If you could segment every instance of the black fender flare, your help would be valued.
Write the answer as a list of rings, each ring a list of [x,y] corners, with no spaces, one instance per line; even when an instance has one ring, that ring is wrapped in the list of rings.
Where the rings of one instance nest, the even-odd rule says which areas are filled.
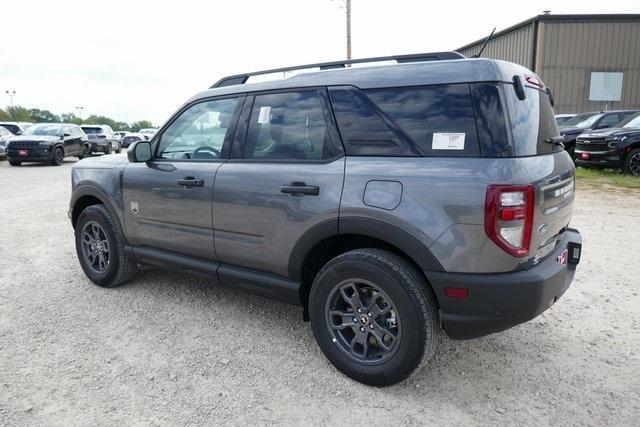
[[[409,233],[396,226],[374,219],[359,217],[348,217],[344,218],[327,220],[316,225],[303,234],[297,241],[293,248],[288,265],[288,272],[291,279],[300,281],[304,261],[310,250],[318,243],[328,238],[339,235],[362,235],[380,240],[399,249],[409,257],[424,271],[445,271],[440,263],[425,245]]]
[[[99,200],[109,211],[112,216],[118,223],[121,229],[124,230],[123,218],[121,213],[121,209],[119,209],[110,196],[103,190],[91,184],[82,184],[73,190],[69,207],[69,217],[72,221],[72,224],[75,229],[75,224],[73,221],[73,212],[78,201],[85,196],[90,196]]]

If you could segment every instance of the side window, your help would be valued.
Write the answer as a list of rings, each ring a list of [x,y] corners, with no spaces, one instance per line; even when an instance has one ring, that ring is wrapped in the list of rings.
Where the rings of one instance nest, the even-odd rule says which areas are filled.
[[[222,148],[227,137],[232,119],[239,103],[240,98],[230,98],[204,102],[193,105],[183,112],[161,135],[156,152],[156,158],[178,160],[213,160],[221,158]]]
[[[598,128],[606,128],[611,127],[618,123],[621,120],[618,114],[609,114],[611,115],[606,115],[598,124]]]
[[[351,155],[372,156],[410,156],[418,154],[410,142],[402,138],[400,132],[394,132],[382,114],[371,101],[358,89],[351,87],[335,87],[330,89],[330,97],[340,132],[347,154]]]
[[[74,134],[72,128],[73,127],[67,126],[63,126],[63,127],[62,131],[63,135],[67,135],[74,136]]]
[[[474,111],[469,84],[450,84],[418,87],[379,89],[365,90],[366,94],[392,122],[398,126],[410,139],[416,149],[422,154],[428,156],[480,156]]]
[[[256,95],[251,112],[244,152],[244,158],[249,159],[280,160],[319,160],[331,158],[334,154],[331,136],[330,125],[325,114],[324,101],[321,91],[315,90]]]

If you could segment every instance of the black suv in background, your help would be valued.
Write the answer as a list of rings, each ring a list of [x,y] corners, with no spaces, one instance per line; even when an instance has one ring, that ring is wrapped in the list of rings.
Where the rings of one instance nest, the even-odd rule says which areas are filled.
[[[102,152],[105,154],[110,154],[114,151],[120,154],[121,148],[120,139],[114,133],[110,126],[106,125],[82,125],[82,129],[87,135],[91,144],[91,152]]]
[[[566,151],[574,158],[575,145],[577,136],[587,131],[611,128],[629,116],[637,112],[633,110],[616,110],[614,111],[590,112],[577,115],[563,123],[560,127],[560,133],[565,139],[564,143]]]
[[[640,112],[628,117],[614,127],[598,131],[586,132],[578,136],[576,140],[575,159],[576,164],[584,166],[618,168],[628,173],[638,176],[640,175]]]
[[[79,126],[71,124],[49,123],[41,123],[28,127],[22,135],[9,138],[6,147],[8,160],[11,166],[18,166],[25,162],[33,162],[50,163],[57,166],[61,165],[66,156],[76,156],[81,159],[90,155],[88,137]]]

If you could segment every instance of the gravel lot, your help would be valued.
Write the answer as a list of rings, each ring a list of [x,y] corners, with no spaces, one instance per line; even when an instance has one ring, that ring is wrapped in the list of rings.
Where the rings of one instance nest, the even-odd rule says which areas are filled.
[[[406,383],[383,389],[369,388],[340,375],[324,358],[312,337],[310,325],[301,321],[301,309],[216,286],[204,281],[156,270],[147,270],[123,288],[103,289],[89,283],[76,260],[72,229],[66,214],[70,191],[70,170],[74,162],[68,159],[62,167],[38,166],[10,167],[4,160],[0,166],[0,424],[212,424],[271,423],[356,424],[436,423],[441,424],[539,424],[637,425],[640,414],[640,306],[638,264],[640,249],[640,192],[579,188],[572,226],[581,229],[585,251],[573,285],[555,306],[533,321],[499,334],[471,341],[454,341],[442,338],[435,360]]]

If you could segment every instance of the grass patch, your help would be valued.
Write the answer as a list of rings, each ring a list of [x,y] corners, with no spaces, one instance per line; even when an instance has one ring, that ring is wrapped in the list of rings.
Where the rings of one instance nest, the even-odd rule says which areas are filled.
[[[624,174],[620,171],[601,169],[577,167],[576,170],[576,179],[577,183],[584,183],[589,185],[602,186],[608,185],[623,188],[627,188],[640,189],[640,177]]]

